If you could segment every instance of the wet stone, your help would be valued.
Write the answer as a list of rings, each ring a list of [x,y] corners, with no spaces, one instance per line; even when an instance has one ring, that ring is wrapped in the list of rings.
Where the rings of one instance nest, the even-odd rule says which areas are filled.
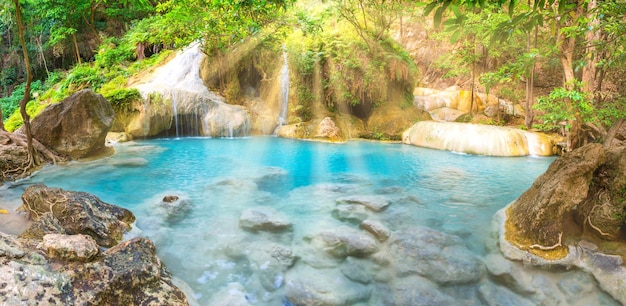
[[[290,230],[292,229],[292,225],[281,213],[270,207],[260,206],[245,210],[242,213],[239,220],[239,226],[244,229],[252,231],[261,231],[278,232]]]
[[[356,204],[361,205],[373,211],[377,212],[381,211],[387,207],[390,203],[385,196],[379,195],[355,195],[353,196],[347,196],[338,198],[336,201],[338,205],[345,204]]]
[[[383,242],[387,240],[390,237],[391,233],[383,224],[377,221],[371,220],[365,220],[360,224],[360,228],[374,235],[378,241]]]

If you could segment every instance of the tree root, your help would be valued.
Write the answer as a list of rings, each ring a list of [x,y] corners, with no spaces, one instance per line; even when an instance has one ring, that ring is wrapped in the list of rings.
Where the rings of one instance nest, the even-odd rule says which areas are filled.
[[[598,198],[599,202],[604,203],[600,205],[599,204],[595,204],[591,209],[588,215],[587,216],[586,221],[591,228],[601,235],[604,236],[608,237],[612,239],[613,239],[617,238],[608,233],[603,232],[602,230],[593,224],[591,220],[591,216],[592,216],[594,211],[597,207],[601,207],[605,206],[607,201],[602,201],[602,196],[606,194],[606,190],[604,190],[598,194]]]
[[[37,140],[32,137],[32,143],[36,156],[29,156],[26,162],[20,166],[14,169],[9,169],[2,172],[2,178],[7,178],[9,175],[21,172],[21,175],[25,175],[39,164],[39,156],[42,156],[54,164],[65,159],[48,148]],[[0,136],[5,136],[15,145],[28,149],[28,143],[25,135],[16,133],[11,133],[0,129]]]
[[[518,242],[512,241],[508,241],[523,250],[528,249],[533,249],[540,250],[544,251],[553,250],[559,247],[562,247],[562,240],[563,232],[559,232],[559,238],[557,243],[551,246],[545,246],[537,244],[530,245],[526,246],[516,243]]]

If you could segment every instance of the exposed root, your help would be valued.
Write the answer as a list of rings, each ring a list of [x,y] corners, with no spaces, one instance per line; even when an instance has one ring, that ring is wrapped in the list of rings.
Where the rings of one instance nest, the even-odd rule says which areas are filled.
[[[559,234],[559,238],[558,243],[555,244],[551,246],[544,246],[537,244],[529,245],[528,248],[535,249],[543,250],[543,251],[556,249],[556,248],[564,246],[562,244],[562,240],[563,232],[562,232],[560,233]]]
[[[524,250],[529,249],[533,249],[545,251],[553,250],[563,246],[562,244],[562,240],[563,232],[559,232],[559,238],[557,243],[551,246],[545,246],[537,244],[529,245],[522,245],[514,241],[506,239],[510,242],[520,249]]]
[[[586,221],[590,227],[596,231],[598,233],[603,236],[608,237],[612,239],[615,239],[616,237],[608,233],[603,232],[602,230],[593,224],[591,220],[591,216],[592,216],[594,211],[597,207],[601,207],[605,206],[608,201],[602,201],[602,196],[607,194],[605,189],[598,194],[598,198],[599,202],[604,204],[598,205],[600,204],[595,204],[592,208],[587,216]]]
[[[41,155],[55,164],[59,161],[63,160],[63,158],[48,148],[37,140],[32,137],[32,142],[35,153],[36,156],[30,156],[30,153],[26,163],[15,169],[6,170],[2,172],[2,177],[6,178],[11,174],[15,174],[21,172],[21,175],[24,175],[37,166],[39,158]],[[21,147],[28,148],[28,143],[25,135],[22,134],[12,133],[2,130],[0,130],[0,136],[5,136],[14,144]]]

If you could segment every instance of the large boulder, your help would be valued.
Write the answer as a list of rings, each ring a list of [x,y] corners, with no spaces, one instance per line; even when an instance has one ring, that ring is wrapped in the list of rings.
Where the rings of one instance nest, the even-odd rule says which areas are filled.
[[[29,213],[36,227],[39,219],[49,221],[50,216],[43,217],[46,213],[50,213],[67,234],[86,234],[92,237],[101,246],[110,247],[118,243],[122,238],[123,233],[130,229],[130,225],[135,219],[134,215],[126,209],[103,202],[95,196],[84,192],[65,191],[59,188],[52,188],[39,184],[28,187],[22,196],[23,205],[19,208]],[[43,229],[39,235],[52,233]],[[31,234],[34,230],[27,230]]]
[[[588,197],[588,192],[595,172],[606,160],[606,152],[601,144],[590,144],[568,153],[551,164],[544,174],[537,178],[531,187],[525,192],[508,208],[507,215],[506,238],[514,244],[522,248],[532,249],[531,245],[543,250],[560,249],[566,247],[561,243],[565,228],[565,215],[577,209],[582,202]]]
[[[105,138],[112,125],[114,117],[114,112],[109,102],[101,96],[88,89],[85,89],[74,94],[60,102],[50,105],[31,121],[33,137],[49,148],[60,154],[69,156],[74,159],[86,157],[98,153],[105,148]]]

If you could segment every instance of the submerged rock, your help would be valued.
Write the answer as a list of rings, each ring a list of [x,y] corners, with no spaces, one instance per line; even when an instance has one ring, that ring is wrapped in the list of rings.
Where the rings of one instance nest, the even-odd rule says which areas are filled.
[[[58,103],[51,104],[32,120],[31,124],[33,137],[49,148],[60,154],[76,159],[96,154],[105,148],[105,142],[106,136],[113,123],[114,113],[110,103],[100,95],[95,93],[89,89],[85,89],[74,94]]]
[[[468,249],[464,246],[462,241],[457,237],[446,234],[422,226],[414,226],[395,233],[388,242],[392,265],[398,275],[418,274],[428,278],[439,284],[449,285],[454,284],[463,284],[477,282],[483,275],[484,267],[480,260]]]
[[[365,220],[360,224],[360,228],[365,230],[372,234],[377,239],[381,242],[383,242],[387,240],[391,234],[391,232],[381,223],[377,221],[371,220]]]
[[[390,284],[379,284],[374,292],[376,301],[373,302],[372,305],[395,305],[399,306],[406,305],[426,305],[430,306],[445,305],[460,305],[461,303],[456,302],[452,297],[440,291],[437,286],[427,279],[417,276],[399,279]]]
[[[23,202],[21,209],[29,213],[32,219],[36,222],[46,213],[51,213],[67,234],[88,234],[101,246],[110,247],[122,240],[122,234],[130,229],[130,225],[135,219],[134,215],[126,209],[103,202],[95,196],[84,192],[65,191],[59,188],[52,188],[39,184],[28,187],[22,196]]]
[[[336,200],[338,204],[356,204],[361,205],[375,212],[378,212],[386,208],[390,203],[385,196],[377,195],[355,195],[349,196],[341,197]]]
[[[531,306],[536,304],[516,294],[505,287],[497,286],[488,283],[484,283],[486,284],[481,285],[478,290],[480,299],[485,303],[490,306],[508,305]]]
[[[342,257],[350,256],[361,257],[370,255],[378,251],[378,246],[375,240],[368,235],[361,232],[345,226],[342,226],[334,229],[323,231],[312,237],[313,244],[318,246],[333,256]]]
[[[241,215],[239,221],[239,226],[244,229],[254,231],[264,231],[277,232],[291,230],[292,224],[281,214],[271,207],[260,206],[244,210]]]
[[[334,269],[330,270],[319,270],[306,266],[302,266],[290,270],[287,276],[288,278],[285,292],[285,296],[292,305],[352,305],[361,302],[367,301],[370,297],[372,288],[359,283],[352,282],[346,278],[338,271]]]

